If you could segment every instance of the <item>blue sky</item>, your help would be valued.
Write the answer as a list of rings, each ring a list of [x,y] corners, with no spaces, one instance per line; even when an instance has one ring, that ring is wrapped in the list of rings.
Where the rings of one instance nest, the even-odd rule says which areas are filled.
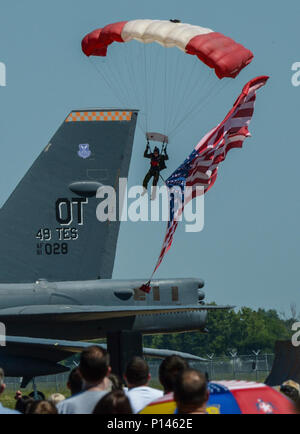
[[[157,277],[202,277],[206,282],[207,300],[239,306],[274,308],[287,312],[291,302],[296,302],[300,311],[299,290],[299,177],[298,173],[299,143],[300,89],[291,85],[291,65],[300,60],[298,31],[300,4],[295,1],[270,3],[253,0],[250,7],[249,2],[212,0],[208,2],[168,0],[151,2],[132,0],[96,1],[54,0],[50,2],[2,0],[0,22],[0,61],[7,65],[7,87],[0,88],[1,133],[0,144],[2,157],[0,161],[0,202],[3,203],[71,109],[85,107],[114,106],[119,105],[80,50],[80,42],[85,33],[111,22],[139,18],[166,19],[172,18],[214,29],[234,38],[253,51],[255,58],[250,66],[214,100],[210,102],[189,129],[178,136],[170,148],[169,172],[177,167],[190,152],[205,132],[221,121],[247,81],[259,75],[270,75],[269,84],[259,92],[254,119],[251,125],[252,138],[246,141],[243,150],[233,151],[220,169],[218,181],[205,199],[205,227],[203,232],[196,234],[186,234],[182,228],[178,229],[173,246],[157,273]],[[124,223],[121,227],[114,278],[149,277],[158,256],[165,231],[165,223]],[[142,134],[137,129],[129,180],[132,185],[140,183],[148,164],[142,157],[145,142]]]

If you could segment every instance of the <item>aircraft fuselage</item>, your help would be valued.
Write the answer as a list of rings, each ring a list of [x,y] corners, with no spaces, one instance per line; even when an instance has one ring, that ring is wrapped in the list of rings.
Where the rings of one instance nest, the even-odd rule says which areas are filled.
[[[5,318],[6,333],[10,336],[26,336],[57,339],[84,340],[106,337],[107,332],[122,330],[138,331],[144,334],[179,332],[195,330],[203,331],[206,320],[207,312],[196,310],[205,294],[201,291],[203,283],[200,279],[170,279],[153,281],[151,293],[146,294],[138,289],[144,281],[140,280],[104,280],[65,282],[49,282],[43,279],[31,284],[0,284],[0,322],[2,312],[13,307],[20,312],[27,306],[76,306],[109,306],[120,307],[133,306],[138,309],[147,306],[168,306],[195,305],[195,311],[133,316],[121,318],[96,319],[92,317],[88,320],[72,319],[62,320],[53,315],[49,316],[43,321],[33,318],[29,321],[15,315],[10,319]]]

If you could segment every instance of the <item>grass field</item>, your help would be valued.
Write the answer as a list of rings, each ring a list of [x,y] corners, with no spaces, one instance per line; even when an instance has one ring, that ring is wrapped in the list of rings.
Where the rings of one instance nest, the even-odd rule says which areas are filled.
[[[7,390],[0,397],[0,402],[1,402],[3,406],[13,409],[15,408],[16,401],[15,398],[15,391]],[[57,393],[56,388],[48,388],[46,389],[39,389],[43,392],[47,400],[53,393]],[[66,397],[70,397],[70,393],[68,389],[66,388],[61,390],[58,392],[61,393]],[[22,392],[23,396],[27,395],[32,392],[32,388],[27,388],[29,389],[22,389]]]

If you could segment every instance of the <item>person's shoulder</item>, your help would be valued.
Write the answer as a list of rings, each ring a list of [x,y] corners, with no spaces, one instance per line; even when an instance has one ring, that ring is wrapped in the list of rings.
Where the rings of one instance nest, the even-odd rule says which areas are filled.
[[[0,414],[22,414],[16,410],[15,410],[2,406],[1,402],[0,405]]]
[[[163,396],[163,391],[160,390],[155,388],[149,387],[148,386],[149,391],[154,394],[155,394],[160,397],[161,396]]]
[[[60,402],[57,406],[58,412],[61,414],[76,414],[84,412],[85,413],[90,413],[93,409],[96,404],[100,399],[107,394],[107,390],[101,391],[87,391],[80,392],[80,393],[70,398]]]
[[[135,393],[136,391],[140,389],[140,387],[136,387],[129,389],[127,387],[127,390],[125,390],[125,393],[129,395],[131,395]]]
[[[136,393],[146,394],[151,396],[154,399],[158,398],[163,396],[163,391],[160,390],[149,386],[143,386],[138,388],[136,388],[131,390],[136,391]]]
[[[133,397],[138,396],[144,392],[144,391],[148,389],[146,386],[138,386],[127,390],[127,392],[125,392],[128,396],[132,398]]]
[[[5,408],[3,412],[0,411],[0,414],[21,414],[21,413],[15,410],[9,409],[10,408]]]
[[[65,412],[71,410],[78,400],[78,398],[84,393],[82,392],[79,393],[68,398],[58,403],[56,406],[59,412]]]
[[[149,386],[143,386],[149,390],[157,391],[163,394],[162,390],[160,390],[160,389]]]
[[[104,396],[108,393],[108,390],[98,390],[96,391],[86,391],[84,394],[84,399],[86,396],[93,397],[100,397],[100,398]]]
[[[125,393],[130,397],[132,397],[145,394],[150,395],[155,399],[160,397],[163,396],[163,392],[161,390],[157,389],[147,386],[139,386],[131,389],[126,392]]]

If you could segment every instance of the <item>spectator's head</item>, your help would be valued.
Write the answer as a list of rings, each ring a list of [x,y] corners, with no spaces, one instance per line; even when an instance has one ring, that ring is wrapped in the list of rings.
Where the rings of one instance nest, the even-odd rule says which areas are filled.
[[[165,358],[160,365],[159,370],[159,380],[164,389],[164,393],[174,392],[174,385],[178,377],[184,370],[189,368],[188,362],[180,356],[173,355]]]
[[[81,375],[78,367],[77,367],[73,369],[72,370],[69,375],[68,379],[67,386],[70,391],[72,396],[81,392],[83,387],[82,375],[81,377]]]
[[[50,394],[49,401],[49,402],[53,403],[55,406],[60,402],[66,399],[65,396],[59,393],[55,393],[51,395]]]
[[[29,406],[35,402],[34,399],[26,395],[24,396],[22,396],[16,400],[15,410],[19,411],[20,413],[25,414],[28,406]]]
[[[296,403],[299,399],[300,397],[300,388],[299,384],[291,380],[290,380],[283,383],[280,388],[280,392]]]
[[[79,370],[83,379],[86,383],[93,384],[99,384],[104,380],[106,376],[110,374],[109,359],[108,353],[103,349],[97,346],[90,346],[82,351],[80,358]]]
[[[34,401],[33,403],[27,406],[26,414],[58,414],[58,412],[55,405],[52,403],[48,401]]]
[[[147,362],[143,358],[139,357],[134,357],[128,364],[125,372],[124,377],[129,388],[139,387],[148,384],[151,377],[149,372],[149,368]]]
[[[93,414],[132,414],[132,409],[129,400],[124,391],[120,390],[115,390],[105,395],[99,402],[94,409]]]
[[[4,378],[4,372],[2,368],[0,368],[0,394],[4,392],[6,385],[5,387]]]
[[[176,402],[179,414],[201,413],[205,413],[206,405],[209,397],[209,393],[207,387],[207,382],[206,378],[204,374],[196,370],[192,369],[187,369],[180,375],[178,377],[174,387],[174,398]]]

